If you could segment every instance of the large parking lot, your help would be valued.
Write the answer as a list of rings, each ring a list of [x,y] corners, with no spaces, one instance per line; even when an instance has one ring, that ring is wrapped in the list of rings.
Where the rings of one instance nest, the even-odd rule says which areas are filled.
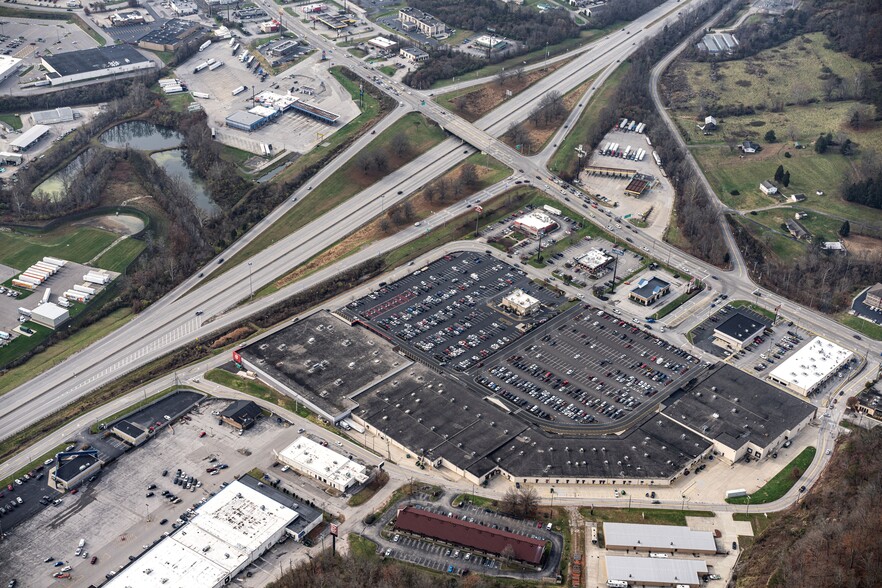
[[[684,378],[688,371],[699,364],[698,359],[617,316],[587,305],[574,309],[532,335],[508,355],[492,364],[476,378],[477,382],[513,404],[542,419],[582,424],[605,423],[621,419],[667,388],[676,389],[675,383]]]
[[[101,584],[109,571],[119,569],[159,539],[186,510],[219,489],[221,484],[259,464],[272,463],[271,449],[287,446],[298,433],[273,419],[264,418],[242,435],[227,425],[219,425],[213,411],[224,408],[229,402],[209,401],[146,443],[106,468],[95,481],[81,486],[78,493],[64,496],[60,505],[44,509],[12,532],[0,557],[0,582],[12,578],[27,579],[26,586],[48,586],[55,581],[51,574],[59,570],[43,560],[50,557],[70,564],[75,585]],[[175,473],[178,468],[201,484],[190,489],[174,484]],[[98,556],[95,566],[86,558],[74,558],[74,552],[80,539],[85,539],[88,556]],[[278,565],[274,556],[272,562],[264,561],[272,552],[259,560],[253,568],[258,573],[263,566],[271,575]],[[223,463],[229,466],[215,475],[206,474],[206,467]],[[163,495],[166,490],[181,500],[177,504]],[[252,578],[247,585],[262,585]],[[292,549],[302,549],[297,543]]]
[[[348,305],[349,312],[388,337],[409,347],[413,352],[443,365],[450,364],[461,371],[483,361],[492,354],[519,339],[527,329],[522,327],[543,322],[555,314],[555,307],[560,301],[556,294],[532,282],[524,272],[488,255],[472,253],[454,253],[432,263],[391,284],[382,283],[380,289]],[[525,319],[497,308],[503,297],[518,288],[539,300],[544,307]]]
[[[222,143],[257,154],[261,153],[260,144],[271,144],[275,153],[285,150],[303,153],[320,143],[360,114],[358,107],[349,94],[327,71],[328,64],[320,61],[321,53],[316,53],[277,76],[270,76],[263,83],[255,73],[256,67],[249,69],[233,55],[229,42],[220,41],[213,44],[189,60],[176,70],[177,77],[185,82],[189,90],[208,93],[211,98],[198,100],[208,115],[210,126],[217,130],[217,137]],[[265,90],[284,95],[290,92],[310,104],[339,115],[336,125],[329,125],[293,111],[289,111],[273,122],[251,132],[225,127],[226,117],[238,110],[247,110],[251,108],[252,87],[255,95]],[[225,64],[214,71],[206,69],[194,74],[195,65],[212,58]],[[233,90],[246,85],[248,90],[236,96],[232,95]],[[237,53],[241,55],[249,41],[240,40],[243,46]]]

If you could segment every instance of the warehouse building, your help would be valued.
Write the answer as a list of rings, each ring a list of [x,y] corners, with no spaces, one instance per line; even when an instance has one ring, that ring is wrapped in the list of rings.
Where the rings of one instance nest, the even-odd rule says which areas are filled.
[[[558,224],[547,214],[539,210],[535,210],[515,220],[513,224],[514,229],[527,235],[536,238],[541,235],[546,235],[552,232],[558,228]]]
[[[703,560],[617,556],[606,555],[605,560],[608,580],[626,582],[629,588],[658,587],[674,587],[679,588],[684,586],[695,587],[701,586],[701,579],[709,572],[706,564]]]
[[[46,125],[67,122],[72,122],[75,118],[75,112],[69,107],[62,107],[51,110],[33,112],[30,116],[32,122],[36,125]]]
[[[742,310],[734,309],[729,317],[713,330],[713,343],[722,348],[733,351],[738,351],[752,344],[755,338],[761,336],[766,328],[771,327],[771,322],[756,313],[748,313]]]
[[[576,263],[587,271],[590,277],[595,278],[600,277],[614,260],[612,256],[599,249],[596,248],[589,251],[583,255],[575,259]]]
[[[15,74],[18,70],[22,59],[12,57],[5,55],[0,55],[0,84],[4,81]]]
[[[24,132],[14,140],[10,142],[10,148],[15,152],[26,152],[50,132],[50,127],[39,124],[33,126]]]
[[[629,299],[645,306],[649,306],[653,304],[658,300],[670,292],[670,283],[653,276],[648,279],[642,278],[638,280],[637,285],[629,294]]]
[[[418,30],[427,37],[431,37],[441,35],[446,32],[446,25],[435,17],[415,8],[407,7],[399,10],[398,17],[405,31]]]
[[[642,552],[660,552],[676,554],[715,554],[717,550],[713,535],[710,531],[694,531],[686,527],[678,526],[622,523],[607,522],[602,525],[606,549],[611,550]]]
[[[257,374],[258,378],[280,392],[293,398],[333,424],[346,418],[357,404],[351,398],[406,368],[411,363],[366,329],[347,327],[346,323],[327,312],[318,312],[268,335],[232,353],[234,361]]]
[[[47,302],[39,305],[31,311],[31,320],[36,323],[52,329],[56,329],[70,318],[68,310],[57,305],[51,302]]]
[[[747,457],[758,460],[770,454],[806,427],[816,415],[816,407],[728,364],[721,364],[710,372],[704,379],[674,393],[666,402],[662,414],[681,427],[686,428],[712,442],[716,451],[731,462]]]
[[[196,23],[181,19],[170,19],[160,27],[149,32],[138,40],[138,47],[154,51],[165,51],[172,52],[189,42],[194,41],[207,32],[205,28]],[[195,4],[187,2],[183,4],[191,4],[195,13]]]
[[[237,111],[230,115],[226,119],[226,126],[250,132],[257,130],[281,116],[283,111],[261,105],[257,105],[247,111]]]
[[[816,391],[852,359],[854,354],[850,351],[834,343],[820,337],[816,337],[780,364],[769,375],[769,379],[787,389],[807,397]]]
[[[541,303],[538,299],[526,293],[520,289],[516,289],[504,297],[499,306],[510,311],[519,316],[528,316],[540,309]]]
[[[347,457],[304,436],[300,436],[295,442],[276,454],[277,459],[299,473],[315,479],[338,491],[343,492],[357,485],[364,484],[369,478],[368,471],[365,466]]]
[[[140,53],[132,46],[121,44],[43,56],[42,65],[47,72],[47,78],[54,87],[65,84],[154,69],[157,64]]]
[[[515,559],[533,566],[541,566],[545,547],[547,542],[543,540],[517,534],[417,508],[408,506],[398,510],[395,523],[396,530],[415,534],[489,554],[499,556],[511,550]]]
[[[242,430],[250,428],[262,415],[262,408],[252,401],[246,400],[238,400],[233,402],[225,409],[220,414],[220,419],[237,429]]]
[[[245,476],[242,480],[234,481],[198,509],[195,517],[147,551],[104,584],[107,588],[154,588],[159,585],[168,588],[219,588],[231,582],[234,577],[271,548],[286,535],[295,535],[288,529],[300,525],[302,506],[287,498],[269,494],[256,485],[256,481],[245,483],[251,477]],[[315,509],[308,509],[312,515]]]

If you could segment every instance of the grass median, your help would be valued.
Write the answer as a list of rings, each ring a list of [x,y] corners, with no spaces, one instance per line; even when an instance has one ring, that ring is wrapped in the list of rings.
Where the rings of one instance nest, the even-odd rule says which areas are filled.
[[[797,482],[812,462],[816,454],[816,447],[808,446],[775,476],[759,489],[751,495],[725,499],[728,504],[762,504],[776,501],[784,496]]]
[[[152,403],[176,391],[183,390],[199,391],[189,386],[174,386],[138,401],[90,426],[90,432],[96,434],[101,430],[100,426],[109,424],[126,415]]]

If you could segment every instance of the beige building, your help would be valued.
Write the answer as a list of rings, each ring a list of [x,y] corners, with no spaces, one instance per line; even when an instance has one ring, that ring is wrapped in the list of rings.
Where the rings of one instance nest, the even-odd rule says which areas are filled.
[[[446,25],[434,17],[420,10],[413,8],[407,7],[400,10],[398,17],[400,21],[406,30],[416,30],[429,37],[441,35],[446,32]]]
[[[527,316],[534,313],[540,308],[541,304],[538,299],[527,294],[520,289],[517,289],[512,292],[503,298],[500,304],[502,308],[509,310],[520,316]]]

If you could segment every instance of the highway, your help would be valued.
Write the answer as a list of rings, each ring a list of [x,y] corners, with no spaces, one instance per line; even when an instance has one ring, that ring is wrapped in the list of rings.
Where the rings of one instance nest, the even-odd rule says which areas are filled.
[[[23,385],[0,397],[0,437],[7,437],[117,377],[235,321],[243,308],[254,309],[270,306],[277,297],[265,297],[247,306],[223,313],[256,290],[338,241],[387,207],[404,198],[475,151],[476,147],[533,177],[546,174],[541,167],[509,148],[483,129],[505,132],[512,122],[519,122],[529,114],[530,104],[542,93],[553,89],[563,93],[635,51],[639,41],[660,30],[683,7],[675,0],[670,0],[630,25],[590,45],[577,59],[547,76],[473,125],[449,113],[421,93],[399,86],[395,97],[405,105],[396,111],[419,110],[469,145],[458,146],[455,138],[447,141],[363,191],[355,197],[263,251],[260,255],[225,272],[221,277],[199,284],[201,278],[191,277],[128,324]],[[337,171],[340,166],[370,141],[367,134],[322,170],[319,175],[217,258],[232,256],[285,213],[322,180]],[[334,51],[336,45],[297,22],[294,26],[318,48]],[[348,66],[367,78],[378,74],[350,55]],[[298,290],[317,282],[313,279],[298,282]],[[218,264],[213,261],[203,272],[207,276]],[[384,129],[391,121],[379,123]]]

